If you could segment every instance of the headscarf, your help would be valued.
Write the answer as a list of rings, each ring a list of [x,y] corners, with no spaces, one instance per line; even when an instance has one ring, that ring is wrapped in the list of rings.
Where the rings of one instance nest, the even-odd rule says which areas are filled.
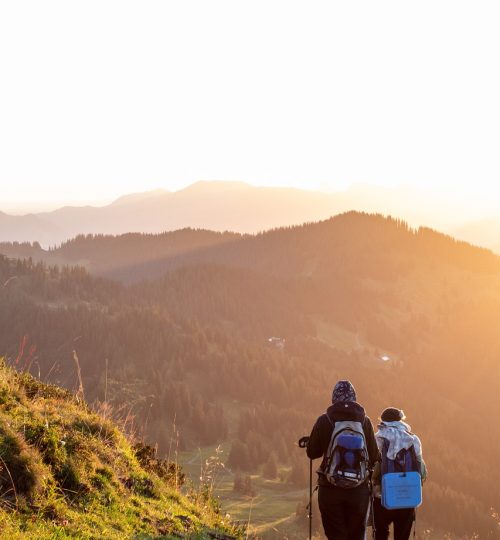
[[[422,460],[422,446],[419,438],[411,432],[411,427],[403,421],[392,421],[394,422],[384,421],[378,426],[379,430],[375,435],[380,451],[383,447],[383,439],[386,439],[389,443],[389,447],[387,451],[387,459],[394,460],[401,449],[408,449],[414,445],[416,455],[418,459]]]
[[[335,386],[332,393],[332,403],[341,402],[356,402],[356,392],[352,384],[347,380],[339,380]]]

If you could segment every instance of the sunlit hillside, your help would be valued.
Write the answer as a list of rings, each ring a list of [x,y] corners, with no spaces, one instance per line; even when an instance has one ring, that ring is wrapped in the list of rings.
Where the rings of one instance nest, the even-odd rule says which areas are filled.
[[[101,413],[93,412],[82,399],[82,393],[73,394],[55,386],[43,384],[25,371],[17,373],[6,366],[0,358],[0,534],[3,539],[15,540],[20,539],[46,540],[75,538],[86,539],[104,538],[108,539],[141,538],[145,540],[182,538],[204,540],[241,537],[242,531],[238,531],[217,512],[209,482],[207,490],[181,489],[185,479],[177,464],[157,459],[154,450],[137,441],[132,443],[102,409]]]

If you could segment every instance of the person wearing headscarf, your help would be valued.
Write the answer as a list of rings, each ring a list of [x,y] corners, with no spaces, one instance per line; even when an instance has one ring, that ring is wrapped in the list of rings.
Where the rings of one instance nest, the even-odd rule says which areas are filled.
[[[422,445],[419,437],[412,433],[411,427],[404,421],[406,417],[403,411],[392,406],[383,411],[380,418],[381,422],[378,427],[378,431],[375,436],[380,452],[384,450],[384,445],[387,445],[387,458],[394,461],[401,450],[414,449],[418,468],[423,482],[426,478],[427,474],[426,466],[422,454]],[[389,536],[389,527],[393,523],[395,540],[409,540],[415,519],[415,509],[411,508],[407,509],[389,510],[382,506],[380,485],[381,481],[379,466],[377,465],[374,475],[375,493],[373,513],[375,528],[375,540],[387,540]]]
[[[332,404],[328,407],[327,411],[318,418],[312,430],[307,447],[307,454],[310,459],[324,458],[318,471],[318,501],[324,530],[328,540],[361,540],[365,538],[367,516],[370,502],[370,492],[368,480],[359,486],[351,489],[344,488],[332,485],[327,479],[324,472],[326,464],[328,447],[336,422],[351,421],[360,422],[363,428],[369,459],[369,465],[371,470],[380,457],[372,424],[363,407],[357,403],[356,391],[349,380],[341,380],[334,386],[332,394]]]

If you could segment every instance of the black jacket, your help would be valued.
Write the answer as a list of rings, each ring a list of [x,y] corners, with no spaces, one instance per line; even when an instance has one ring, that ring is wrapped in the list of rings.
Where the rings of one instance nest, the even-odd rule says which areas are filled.
[[[340,421],[357,421],[362,423],[371,468],[373,468],[376,462],[380,460],[380,455],[374,434],[373,427],[369,418],[366,414],[362,406],[354,402],[337,402],[330,406],[325,414],[321,415],[317,420],[312,430],[307,448],[307,454],[310,459],[315,459],[323,457],[320,469],[322,470],[325,462],[325,455],[328,449],[335,422]],[[321,473],[319,476],[319,485],[331,485]]]

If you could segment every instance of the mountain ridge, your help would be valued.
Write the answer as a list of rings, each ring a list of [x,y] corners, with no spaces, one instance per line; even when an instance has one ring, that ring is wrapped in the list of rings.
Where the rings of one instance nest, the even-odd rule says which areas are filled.
[[[220,231],[228,230],[244,233],[253,233],[282,226],[296,225],[328,218],[333,215],[353,210],[396,216],[406,220],[413,226],[431,226],[452,234],[460,228],[448,215],[449,211],[444,203],[431,199],[420,192],[403,187],[395,188],[384,188],[363,184],[356,184],[347,189],[334,192],[325,192],[283,187],[260,187],[237,181],[229,182],[215,180],[198,182],[174,192],[161,189],[125,195],[104,206],[66,206],[53,211],[21,216],[7,216],[12,219],[9,225],[0,226],[0,241],[37,241],[46,247],[54,246],[79,234],[122,234],[130,232],[155,233],[189,227],[202,228]]]
[[[378,214],[350,211],[322,221],[287,227],[281,227],[254,234],[220,232],[189,228],[176,231],[155,234],[129,233],[121,235],[80,235],[51,250],[44,250],[38,246],[20,245],[13,243],[0,243],[0,251],[10,256],[21,257],[31,256],[35,259],[55,264],[81,264],[97,275],[113,277],[123,274],[136,274],[134,281],[158,276],[172,267],[171,262],[176,265],[200,262],[211,263],[223,260],[232,264],[230,252],[234,252],[234,243],[238,243],[240,256],[246,251],[246,263],[259,267],[259,261],[270,257],[268,243],[272,243],[272,253],[280,253],[287,244],[287,239],[296,235],[303,237],[300,242],[309,242],[309,251],[321,252],[318,239],[324,234],[329,234],[331,247],[341,251],[347,259],[351,248],[342,237],[349,238],[372,252],[372,259],[382,259],[386,250],[394,250],[395,246],[390,244],[406,235],[415,251],[413,255],[408,251],[407,256],[418,256],[416,252],[425,248],[426,242],[441,243],[442,251],[431,253],[433,258],[454,260],[458,264],[469,266],[480,260],[483,265],[496,268],[500,258],[489,250],[426,227],[413,228],[400,220]],[[276,256],[272,265],[282,267],[284,260],[290,269],[290,258],[297,246],[292,245],[280,256]],[[391,234],[385,237],[379,233],[388,223],[393,223]],[[365,238],[371,235],[376,242],[372,245]],[[459,250],[462,254],[460,264],[456,260]],[[388,268],[388,273],[392,275],[394,269]],[[281,241],[274,240],[278,235]]]

